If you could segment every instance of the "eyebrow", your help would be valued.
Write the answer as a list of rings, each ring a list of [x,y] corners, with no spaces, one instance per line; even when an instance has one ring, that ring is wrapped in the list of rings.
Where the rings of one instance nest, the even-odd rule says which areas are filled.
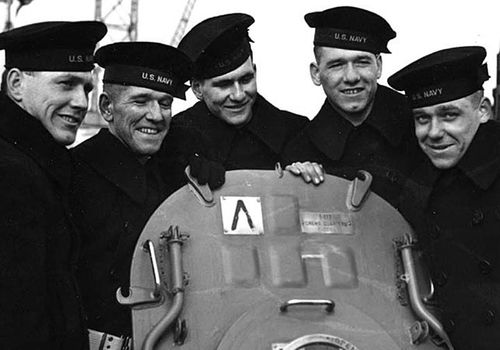
[[[454,105],[445,105],[438,107],[437,110],[438,113],[453,111],[460,111],[460,108]]]
[[[80,83],[84,85],[90,90],[94,90],[95,86],[93,79],[88,80],[80,76],[74,75],[70,73],[66,73],[57,77],[55,81],[62,80],[69,80],[74,83]]]
[[[220,84],[229,84],[240,80],[249,77],[254,77],[256,73],[252,72],[248,72],[236,78],[230,78],[218,80],[213,80],[212,83],[213,85]]]
[[[147,92],[139,92],[131,95],[127,97],[131,100],[136,99],[155,99],[153,95],[151,93]],[[171,96],[165,96],[157,100],[160,101],[167,101],[171,102],[175,99]]]

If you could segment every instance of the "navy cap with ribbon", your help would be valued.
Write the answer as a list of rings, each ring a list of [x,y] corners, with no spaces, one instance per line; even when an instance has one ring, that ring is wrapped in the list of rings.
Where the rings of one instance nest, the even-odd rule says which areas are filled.
[[[56,21],[36,23],[16,28],[6,32],[0,33],[0,49],[5,49],[5,68],[16,68],[27,71],[91,71],[94,67],[94,60],[93,55],[97,42],[104,37],[108,30],[104,23],[96,21],[83,21],[75,22]]]
[[[359,8],[347,6],[342,6],[328,9],[320,12],[313,12],[305,15],[305,21],[310,27],[315,28],[314,45],[352,50],[365,51],[377,54],[382,52],[386,53],[390,53],[387,47],[388,41],[396,37],[396,33],[385,19],[375,13]]]
[[[96,53],[96,62],[105,69],[103,82],[108,83],[144,87],[167,93],[178,98],[185,99],[185,92],[189,87],[184,84],[191,76],[192,63],[186,55],[179,50],[173,47],[159,43],[149,42],[120,42],[101,47]]]
[[[248,35],[248,27],[254,23],[254,19],[249,15],[241,13],[232,13],[206,19],[195,26],[185,35],[177,47],[187,54],[194,63],[193,77],[199,79],[207,79],[225,74],[234,70],[243,64],[251,54],[250,42],[252,42]]]
[[[481,89],[484,82],[489,79],[487,65],[482,63],[486,56],[486,50],[479,46],[464,46],[444,49],[425,56],[401,69],[388,78],[388,84],[395,89],[404,91],[412,108],[424,107],[455,100],[469,95]]]

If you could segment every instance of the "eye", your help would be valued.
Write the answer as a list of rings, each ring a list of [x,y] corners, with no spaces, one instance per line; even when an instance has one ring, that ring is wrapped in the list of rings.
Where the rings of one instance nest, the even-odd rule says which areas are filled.
[[[75,85],[73,81],[69,80],[62,80],[58,82],[58,85],[62,87],[64,89],[71,89]]]
[[[231,81],[219,81],[221,82],[217,82],[212,85],[217,88],[222,88],[222,89],[230,87],[232,83]]]
[[[132,101],[134,104],[139,105],[141,106],[146,104],[148,102],[144,99],[136,99]]]
[[[245,84],[247,84],[253,81],[254,77],[254,75],[246,75],[248,76],[244,76],[240,81],[240,83]]]
[[[424,115],[418,115],[414,116],[414,119],[417,124],[421,124],[422,125],[428,123],[430,119],[428,116]]]
[[[441,118],[446,121],[450,121],[454,120],[459,116],[458,113],[452,112],[448,113],[447,113]]]
[[[366,66],[371,64],[372,63],[371,61],[367,59],[364,59],[357,62],[358,65]]]
[[[343,63],[341,62],[333,62],[329,64],[328,64],[327,68],[330,69],[341,69],[343,67]]]

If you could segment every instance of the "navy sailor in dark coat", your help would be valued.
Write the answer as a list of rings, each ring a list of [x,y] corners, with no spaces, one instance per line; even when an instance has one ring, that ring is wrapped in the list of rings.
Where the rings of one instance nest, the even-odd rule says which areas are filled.
[[[185,52],[194,62],[194,68],[192,80],[192,91],[200,101],[190,108],[176,115],[173,120],[174,127],[193,129],[203,133],[205,145],[213,151],[216,160],[223,164],[226,170],[243,169],[274,169],[276,163],[281,161],[285,143],[305,126],[309,119],[290,112],[278,109],[257,92],[256,70],[252,55],[248,33],[248,28],[255,20],[247,14],[233,13],[210,18],[194,26],[179,43],[179,49]]]
[[[88,106],[88,94],[93,87],[92,70],[94,45],[107,33],[104,23],[90,22],[44,22],[21,27],[0,34],[0,48],[6,50],[6,70],[3,76],[0,104],[0,337],[0,349],[38,349],[43,350],[88,349],[88,339],[80,293],[76,281],[76,266],[80,243],[80,238],[72,223],[69,207],[69,191],[72,173],[70,155],[65,146],[73,142],[78,128],[83,120]]]
[[[490,109],[483,93],[482,83],[488,78],[487,67],[483,62],[487,52],[481,47],[455,47],[430,54],[412,63],[390,77],[388,81],[394,88],[405,91],[412,106],[415,123],[415,131],[420,147],[427,157],[416,169],[406,184],[401,203],[401,211],[416,229],[423,253],[435,286],[435,298],[441,319],[456,350],[475,349],[479,350],[496,349],[500,343],[500,125],[495,121],[488,121]]]
[[[96,53],[96,62],[104,68],[104,88],[99,100],[100,112],[109,125],[109,129],[102,129],[98,134],[72,149],[76,162],[77,175],[72,186],[74,216],[82,235],[82,256],[79,263],[78,275],[88,316],[91,342],[97,344],[113,339],[112,344],[123,343],[122,336],[130,337],[132,328],[130,307],[119,304],[116,298],[116,290],[121,287],[125,294],[128,290],[131,261],[136,242],[149,217],[167,196],[185,183],[183,173],[185,165],[181,159],[169,154],[160,157],[162,143],[170,132],[171,109],[174,98],[184,98],[186,88],[184,84],[190,76],[190,61],[183,53],[172,47],[158,43],[140,42],[110,44],[101,48]]]
[[[405,99],[401,94],[377,83],[382,73],[382,60],[381,53],[389,53],[386,43],[397,35],[384,18],[378,15],[360,8],[348,7],[337,7],[320,12],[309,13],[305,17],[307,24],[315,29],[314,44],[315,61],[310,64],[310,71],[313,83],[322,87],[326,95],[326,99],[319,112],[304,130],[288,143],[285,152],[287,164],[299,162],[288,168],[297,174],[310,171],[311,179],[318,185],[322,179],[322,172],[350,179],[354,178],[360,169],[369,171],[373,176],[372,190],[396,207],[404,179],[410,171],[418,150],[413,133],[411,115]]]

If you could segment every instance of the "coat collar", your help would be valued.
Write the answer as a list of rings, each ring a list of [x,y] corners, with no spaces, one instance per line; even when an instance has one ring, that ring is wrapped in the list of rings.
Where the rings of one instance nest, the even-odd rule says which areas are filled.
[[[275,107],[259,94],[258,94],[252,110],[252,118],[249,123],[241,128],[234,127],[226,123],[213,115],[208,109],[205,103],[201,101],[197,103],[193,106],[193,113],[196,117],[196,123],[200,123],[200,129],[210,134],[210,138],[217,141],[217,150],[218,148],[225,159],[231,150],[233,139],[239,134],[237,133],[246,131],[251,133],[268,146],[271,150],[277,154],[281,153],[281,149],[287,138],[287,128],[282,124],[287,121],[277,117],[283,112]]]
[[[262,141],[276,154],[280,154],[282,148],[287,139],[287,127],[283,124],[287,121],[277,117],[279,115],[283,112],[274,106],[263,97],[258,94],[253,110],[253,117],[246,127],[252,133]]]
[[[200,131],[205,135],[207,135],[206,139],[215,143],[213,146],[221,158],[226,159],[230,151],[233,140],[237,133],[237,129],[212,115],[205,103],[202,101],[198,101],[191,109],[186,112],[192,117],[188,119],[189,123],[193,122]],[[181,118],[181,123],[185,122],[184,118]]]
[[[405,114],[409,116],[410,111],[406,105],[404,98],[399,94],[383,86],[378,85],[374,103],[372,110],[361,126],[368,126],[376,130],[394,147],[396,147],[401,144],[407,125],[407,118]],[[326,99],[319,113],[311,122],[308,131],[310,139],[314,142],[319,149],[331,159],[338,160],[343,156],[350,133],[356,128],[347,120],[338,113]]]
[[[484,124],[481,124],[474,138],[464,156],[457,165],[464,174],[468,177],[480,188],[484,190],[488,189],[500,175],[500,125],[493,121],[490,121]]]
[[[73,151],[77,161],[83,161],[136,202],[140,204],[144,203],[147,197],[146,167],[141,164],[126,146],[106,129],[101,129],[99,133],[75,148]]]
[[[0,93],[0,109],[2,113],[0,120],[0,136],[4,138],[30,157],[65,191],[69,189],[71,178],[71,161],[69,153],[66,147],[57,143],[52,136],[43,126],[40,122],[16,104],[5,94]]]
[[[449,171],[457,171],[470,179],[475,185],[486,191],[500,176],[500,124],[491,121],[480,126],[470,146],[466,153],[454,169],[448,170],[444,170],[437,169],[427,157],[413,172],[412,177],[414,183],[418,185],[418,190],[414,191],[418,193],[421,202],[427,205],[431,194],[442,176]]]

